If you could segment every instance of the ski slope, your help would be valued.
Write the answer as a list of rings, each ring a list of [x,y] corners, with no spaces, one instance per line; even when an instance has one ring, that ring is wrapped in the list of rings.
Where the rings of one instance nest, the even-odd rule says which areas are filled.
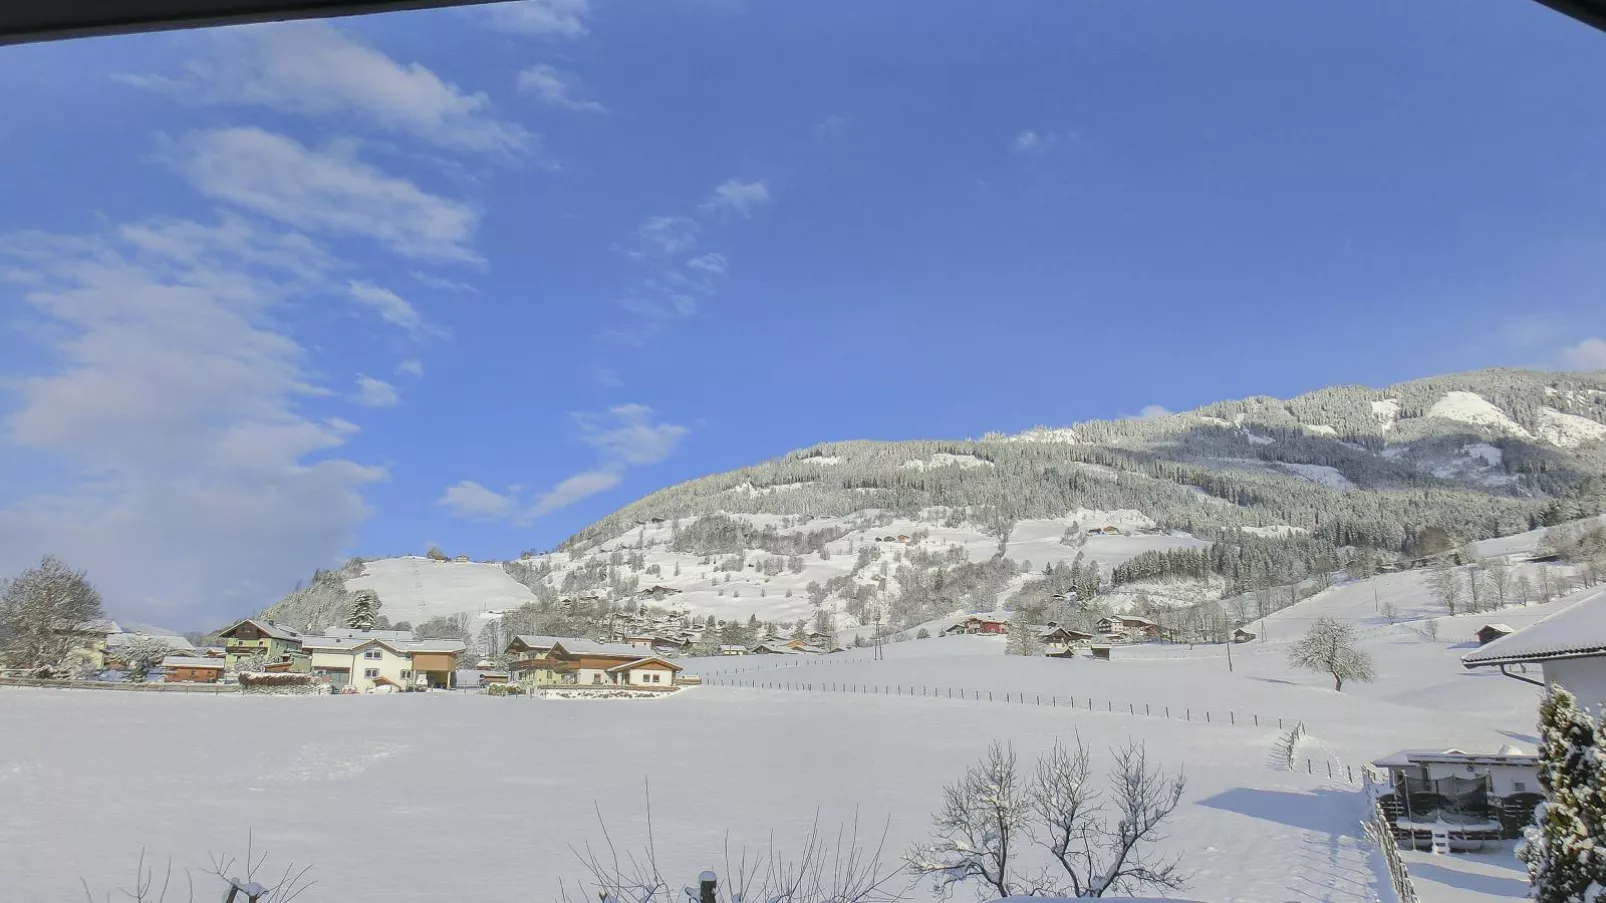
[[[436,561],[421,556],[374,560],[365,563],[363,575],[346,581],[347,590],[370,589],[379,594],[384,615],[393,622],[407,620],[415,625],[432,617],[466,613],[474,615],[514,608],[536,600],[529,588],[510,577],[499,564],[475,562]]]

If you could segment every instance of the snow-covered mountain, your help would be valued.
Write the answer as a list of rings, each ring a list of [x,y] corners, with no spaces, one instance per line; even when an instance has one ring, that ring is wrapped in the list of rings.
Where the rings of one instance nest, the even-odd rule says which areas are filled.
[[[971,440],[825,443],[761,463],[665,488],[611,514],[550,552],[503,564],[405,558],[370,561],[346,573],[345,588],[379,591],[388,618],[413,622],[462,612],[477,617],[567,598],[640,599],[702,615],[787,622],[829,614],[844,628],[878,616],[903,627],[961,608],[978,610],[1103,581],[1137,557],[1163,571],[1162,552],[1228,542],[1233,560],[1211,562],[1214,573],[1176,591],[1178,604],[1244,587],[1256,569],[1275,581],[1296,581],[1357,546],[1410,555],[1430,532],[1462,541],[1505,535],[1606,510],[1606,373],[1548,373],[1501,369],[1428,378],[1379,389],[1339,386],[1285,400],[1259,396],[1164,416],[1089,422]]]

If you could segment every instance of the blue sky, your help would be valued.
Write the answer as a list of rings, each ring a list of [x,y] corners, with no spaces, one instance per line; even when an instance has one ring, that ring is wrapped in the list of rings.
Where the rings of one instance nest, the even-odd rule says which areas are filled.
[[[0,207],[1,413],[0,566],[11,573],[51,551],[92,572],[113,611],[187,628],[255,608],[345,555],[419,553],[429,541],[480,558],[544,547],[651,489],[830,439],[962,437],[1345,383],[1373,384],[1489,365],[1606,368],[1605,210],[1602,36],[1527,1],[1322,4],[1277,2],[756,4],[730,0],[531,0],[488,7],[0,48],[3,203]]]

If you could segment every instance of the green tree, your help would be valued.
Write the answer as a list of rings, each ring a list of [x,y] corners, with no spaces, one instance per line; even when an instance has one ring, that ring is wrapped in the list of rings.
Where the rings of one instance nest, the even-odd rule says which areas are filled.
[[[345,622],[345,627],[361,630],[370,630],[375,629],[381,602],[377,593],[371,589],[359,589],[353,595]]]
[[[1527,867],[1534,900],[1538,903],[1596,903],[1606,898],[1606,796],[1603,792],[1600,727],[1565,688],[1553,685],[1540,707],[1539,781],[1547,799],[1536,811],[1536,823],[1527,829],[1516,855]]]

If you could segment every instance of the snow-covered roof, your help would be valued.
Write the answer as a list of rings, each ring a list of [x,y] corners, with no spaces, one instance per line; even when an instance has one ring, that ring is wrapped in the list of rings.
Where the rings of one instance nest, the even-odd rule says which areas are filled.
[[[413,641],[415,636],[412,630],[365,629],[334,627],[324,629],[324,636],[331,637],[362,638],[382,639],[396,641]]]
[[[1538,757],[1507,744],[1496,753],[1490,754],[1467,753],[1458,749],[1406,749],[1373,761],[1373,765],[1384,768],[1402,768],[1425,763],[1532,765]]]
[[[466,651],[466,645],[461,641],[446,639],[424,639],[397,644],[404,650],[410,652],[461,652]]]
[[[628,655],[636,657],[640,657],[641,649],[627,644],[613,643],[605,643],[582,639],[563,638],[554,644],[565,652],[571,654],[600,655]]]
[[[75,631],[87,633],[120,633],[124,630],[116,621],[104,618],[98,618],[81,622],[74,627]]]
[[[532,648],[550,648],[560,642],[560,638],[552,636],[532,635],[515,635],[510,641],[509,645],[516,641]]]
[[[222,633],[227,635],[247,623],[254,625],[259,631],[273,638],[288,640],[298,640],[303,636],[300,632],[286,626],[263,619],[243,619]]]
[[[1480,627],[1480,631],[1487,630],[1493,630],[1508,634],[1514,632],[1514,628],[1502,623],[1496,624],[1486,624]]]
[[[156,640],[175,650],[194,650],[193,644],[184,637],[167,635],[156,635],[140,633],[118,633],[108,635],[105,642],[109,650],[129,645],[139,639]]]
[[[650,664],[658,664],[676,671],[685,670],[681,667],[661,657],[650,656],[619,664],[606,669],[609,672],[622,672],[632,670]]]
[[[1469,668],[1482,666],[1606,655],[1606,592],[1598,592],[1525,628],[1494,640],[1462,657],[1463,665]]]
[[[224,659],[191,656],[169,655],[162,659],[161,665],[168,668],[181,667],[217,669],[225,669]]]
[[[376,638],[368,637],[313,636],[302,637],[302,648],[308,650],[316,649],[323,650],[355,650],[373,642],[383,642]],[[393,641],[385,644],[395,650],[396,645]]]

